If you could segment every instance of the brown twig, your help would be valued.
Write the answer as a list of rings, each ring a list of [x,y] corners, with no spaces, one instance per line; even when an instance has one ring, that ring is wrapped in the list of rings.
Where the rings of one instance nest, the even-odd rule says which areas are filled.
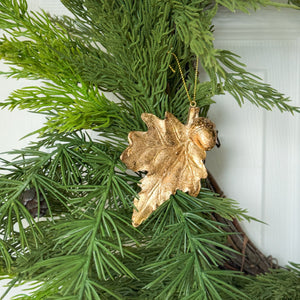
[[[279,266],[275,263],[274,265],[274,259],[271,257],[266,257],[254,244],[243,230],[239,223],[237,219],[229,220],[224,218],[219,215],[214,213],[212,216],[215,220],[223,224],[225,224],[224,229],[227,232],[236,233],[228,236],[228,245],[240,254],[230,252],[230,257],[228,261],[223,265],[223,268],[231,270],[238,270],[242,271],[246,274],[255,275],[268,272],[269,269],[276,268]],[[226,197],[216,181],[212,174],[208,171],[207,183],[209,188],[214,192],[218,194],[224,198]],[[226,252],[230,251],[224,250]]]

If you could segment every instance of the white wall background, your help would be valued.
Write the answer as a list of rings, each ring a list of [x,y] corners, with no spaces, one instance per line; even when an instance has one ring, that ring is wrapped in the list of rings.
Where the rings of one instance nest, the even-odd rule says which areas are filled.
[[[248,209],[251,215],[267,223],[268,225],[253,222],[244,226],[250,237],[265,254],[278,258],[280,264],[285,264],[289,261],[300,262],[300,188],[300,114],[293,116],[287,113],[281,113],[275,109],[271,112],[256,107],[248,103],[240,108],[231,96],[226,95],[216,98],[217,104],[212,107],[210,117],[216,122],[219,132],[222,145],[220,149],[214,149],[208,156],[207,165],[223,189],[226,195],[239,201],[241,207]],[[215,19],[215,27],[216,47],[230,50],[240,55],[242,62],[246,63],[249,71],[261,77],[265,81],[291,98],[293,106],[300,106],[300,11],[265,9],[249,16],[240,13],[234,14],[223,11]]]
[[[212,107],[210,117],[217,125],[222,146],[208,153],[207,165],[228,197],[238,200],[241,207],[249,209],[249,214],[269,224],[265,225],[253,222],[244,226],[250,237],[265,254],[278,258],[280,264],[285,264],[289,261],[300,262],[300,160],[300,115],[293,116],[287,113],[267,112],[248,103],[241,109],[229,95],[216,97],[217,104]],[[216,32],[216,47],[230,50],[242,56],[241,61],[246,63],[249,71],[258,75],[274,87],[291,97],[293,105],[300,106],[300,11],[264,9],[249,16],[239,13],[234,14],[222,12],[215,18]],[[23,111],[13,111],[1,110],[0,115],[0,152],[22,147],[28,144],[31,139],[19,140],[25,135],[41,126],[43,117]],[[66,12],[59,0],[28,0],[29,7],[34,10],[42,8],[52,13],[59,14]],[[33,84],[33,81],[18,81],[0,77],[0,101],[4,100],[14,89]],[[11,292],[5,300],[18,293],[18,289]],[[4,289],[0,285],[0,296]],[[0,61],[0,70],[4,64]]]

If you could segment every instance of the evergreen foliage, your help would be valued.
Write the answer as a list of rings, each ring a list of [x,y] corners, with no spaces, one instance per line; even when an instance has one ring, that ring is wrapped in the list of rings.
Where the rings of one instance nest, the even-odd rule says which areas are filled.
[[[291,263],[292,264],[285,269],[275,269],[266,274],[257,276],[256,278],[245,286],[244,290],[252,299],[263,300],[296,300],[299,298],[300,290],[300,265]]]
[[[228,51],[214,48],[212,20],[221,4],[231,10],[249,11],[267,5],[284,6],[267,0],[236,1],[230,0],[187,0],[183,1],[157,0],[134,1],[130,0],[62,0],[63,4],[73,13],[74,18],[49,16],[44,12],[28,12],[26,0],[2,0],[0,4],[0,27],[6,32],[0,41],[0,57],[10,64],[10,70],[2,73],[8,77],[40,80],[41,84],[37,84],[14,91],[0,106],[12,109],[24,109],[45,115],[47,121],[39,131],[40,139],[23,149],[10,152],[14,158],[10,161],[2,160],[2,174],[0,180],[0,262],[1,274],[9,274],[12,278],[10,286],[29,280],[36,282],[37,290],[30,296],[21,295],[15,299],[226,299],[250,299],[247,292],[252,290],[251,283],[245,287],[246,294],[231,282],[244,277],[239,273],[219,269],[229,255],[221,250],[235,251],[226,246],[227,233],[221,229],[224,225],[213,220],[210,214],[215,213],[227,219],[251,219],[233,200],[221,198],[204,187],[197,198],[179,192],[163,205],[138,229],[131,227],[132,201],[139,189],[137,184],[143,173],[129,173],[119,158],[127,143],[128,131],[146,129],[140,118],[141,112],[150,112],[162,118],[167,110],[183,121],[187,114],[188,102],[179,72],[172,73],[169,66],[176,67],[176,62],[170,52],[176,53],[184,70],[189,89],[193,92],[194,62],[197,55],[210,80],[198,83],[196,94],[197,104],[205,117],[214,96],[228,91],[240,106],[247,100],[266,109],[276,107],[282,111],[299,112],[300,108],[289,105],[289,99],[247,71],[236,55]],[[33,218],[20,200],[21,193],[30,188],[35,188],[37,195],[42,195],[48,206],[47,217]],[[84,129],[92,129],[98,133],[99,140],[91,140]],[[111,101],[104,92],[113,93],[119,101]]]

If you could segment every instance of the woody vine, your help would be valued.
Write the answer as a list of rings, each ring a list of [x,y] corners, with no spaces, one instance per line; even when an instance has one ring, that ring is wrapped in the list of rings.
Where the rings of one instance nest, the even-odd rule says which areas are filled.
[[[195,99],[200,117],[206,117],[215,96],[226,92],[232,95],[241,106],[246,100],[269,111],[274,108],[291,113],[299,113],[300,109],[290,105],[289,99],[248,72],[237,56],[229,51],[214,48],[212,20],[221,5],[230,10],[251,11],[265,5],[297,7],[264,0],[239,1],[223,0],[214,1],[204,0],[174,1],[166,0],[124,1],[86,0],[62,0],[74,17],[55,17],[42,12],[28,11],[26,0],[2,0],[0,6],[0,26],[6,33],[0,40],[0,57],[10,65],[10,69],[2,74],[9,77],[32,79],[32,85],[13,92],[0,106],[12,109],[23,109],[46,115],[46,123],[37,131],[39,138],[23,149],[11,151],[12,161],[2,160],[3,174],[0,178],[0,258],[1,274],[12,277],[8,289],[19,283],[30,280],[36,283],[30,296],[19,295],[16,299],[297,299],[300,295],[299,282],[299,265],[292,264],[286,268],[272,269],[272,264],[248,239],[239,226],[238,220],[252,220],[235,201],[225,197],[211,175],[203,180],[200,194],[178,189],[136,228],[131,225],[134,198],[139,199],[139,181],[144,178],[146,169],[139,169],[129,172],[119,156],[128,146],[127,136],[130,131],[147,132],[141,115],[163,121],[166,111],[184,124],[188,114],[187,96],[180,72],[174,72],[168,67],[177,65],[175,58],[170,52],[177,54],[190,95],[195,89]],[[209,81],[194,83],[196,56],[209,77]],[[92,129],[99,138],[91,140],[85,129]],[[112,101],[102,91],[113,93],[119,101]],[[252,262],[259,258],[260,262],[251,270]],[[42,85],[35,84],[37,79],[42,80]]]

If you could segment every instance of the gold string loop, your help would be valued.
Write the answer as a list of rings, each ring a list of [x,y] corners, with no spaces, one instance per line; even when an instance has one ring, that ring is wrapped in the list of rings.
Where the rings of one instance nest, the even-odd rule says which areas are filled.
[[[180,73],[182,81],[184,85],[185,90],[191,107],[195,107],[197,106],[196,97],[196,91],[198,75],[198,67],[199,61],[197,56],[196,64],[195,77],[194,83],[193,100],[191,98],[189,94],[185,79],[184,78],[183,71],[182,71],[178,57],[173,53],[171,52],[167,52],[174,56],[175,59],[177,63]],[[176,72],[174,68],[173,69],[171,65],[169,65],[169,67],[172,71],[174,73]]]
[[[197,106],[197,102],[194,100],[193,99],[190,103],[191,108],[192,107],[196,107]]]

